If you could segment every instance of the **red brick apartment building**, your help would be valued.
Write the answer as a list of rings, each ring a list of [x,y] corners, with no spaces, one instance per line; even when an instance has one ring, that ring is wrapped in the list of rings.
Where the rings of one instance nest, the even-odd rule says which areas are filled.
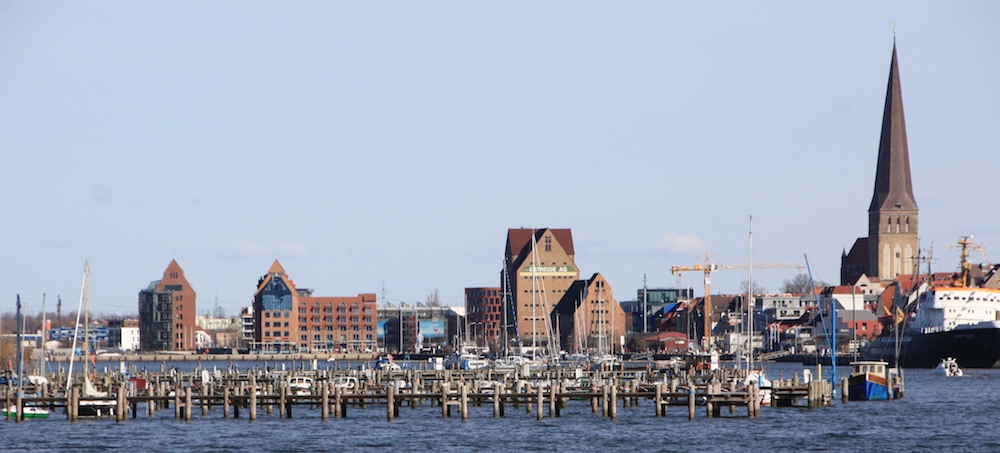
[[[276,260],[265,275],[260,278],[254,298],[254,339],[250,349],[255,351],[272,352],[306,351],[317,352],[325,351],[336,352],[376,350],[377,345],[376,319],[377,315],[376,294],[362,294],[352,297],[315,297],[310,289],[298,289],[277,260]]]

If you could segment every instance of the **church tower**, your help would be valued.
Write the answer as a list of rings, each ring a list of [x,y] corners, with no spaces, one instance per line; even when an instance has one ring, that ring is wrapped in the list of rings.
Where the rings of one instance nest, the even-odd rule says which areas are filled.
[[[867,275],[878,278],[884,281],[893,279],[899,275],[913,273],[918,251],[918,209],[912,189],[906,132],[895,42],[894,43],[883,116],[874,191],[869,210],[868,265]]]

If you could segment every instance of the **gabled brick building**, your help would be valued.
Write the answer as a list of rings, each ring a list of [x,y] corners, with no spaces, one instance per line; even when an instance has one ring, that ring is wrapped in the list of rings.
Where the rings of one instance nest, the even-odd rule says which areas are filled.
[[[323,352],[338,352],[375,350],[377,346],[376,317],[376,294],[362,294],[345,297],[314,297],[310,289],[297,289],[294,282],[276,259],[266,274],[260,278],[254,298],[254,338],[250,350],[266,352],[300,351]]]
[[[196,293],[184,276],[184,272],[175,260],[172,260],[160,280],[154,281],[139,293],[140,333],[140,351],[192,351],[196,349]]]

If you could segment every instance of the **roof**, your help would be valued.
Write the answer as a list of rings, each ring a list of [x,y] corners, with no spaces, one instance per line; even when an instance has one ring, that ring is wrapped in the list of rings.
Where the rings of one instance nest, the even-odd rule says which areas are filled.
[[[869,212],[888,210],[916,211],[918,209],[913,195],[908,154],[908,149],[896,47],[894,42],[883,117],[874,192]]]
[[[672,302],[667,304],[662,307],[661,313],[666,314],[668,314],[674,311],[680,304],[676,302]]]
[[[546,231],[551,231],[554,238],[568,255],[574,256],[575,252],[572,237],[571,229],[529,228],[518,228],[516,229],[508,229],[507,248],[508,255],[513,256],[524,255],[531,243],[533,232],[536,243],[543,236]]]

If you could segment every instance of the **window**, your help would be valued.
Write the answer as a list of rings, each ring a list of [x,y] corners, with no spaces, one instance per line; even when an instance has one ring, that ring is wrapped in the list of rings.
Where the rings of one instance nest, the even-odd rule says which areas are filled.
[[[264,325],[266,327],[270,327],[270,322],[265,322]]]

